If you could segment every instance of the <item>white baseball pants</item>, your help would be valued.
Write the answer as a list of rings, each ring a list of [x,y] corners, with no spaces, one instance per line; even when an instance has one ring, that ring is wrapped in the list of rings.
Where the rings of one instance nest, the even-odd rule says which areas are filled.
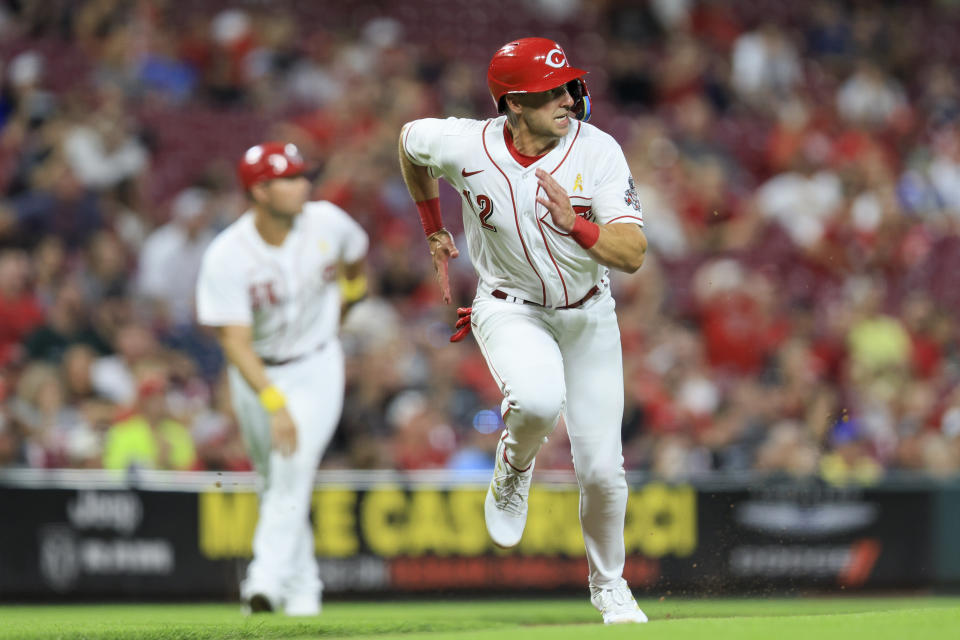
[[[256,593],[266,593],[277,605],[294,600],[319,600],[322,586],[314,553],[314,539],[309,520],[310,502],[318,463],[333,434],[342,411],[344,387],[344,357],[339,341],[330,341],[319,351],[293,363],[267,369],[268,377],[286,396],[288,409],[297,427],[298,446],[294,455],[286,458],[271,448],[270,417],[260,405],[258,397],[234,367],[229,369],[229,380],[233,403],[250,456],[261,481],[259,515],[253,542],[253,558],[240,591],[245,599]]]
[[[597,295],[578,309],[554,310],[478,295],[472,310],[473,333],[504,396],[502,411],[508,435],[505,442],[508,459],[516,468],[526,469],[555,427],[562,412],[567,427],[580,493],[580,518],[592,586],[613,587],[622,575],[625,560],[624,523],[628,492],[622,458],[621,426],[624,400],[622,354],[614,301],[605,285]]]

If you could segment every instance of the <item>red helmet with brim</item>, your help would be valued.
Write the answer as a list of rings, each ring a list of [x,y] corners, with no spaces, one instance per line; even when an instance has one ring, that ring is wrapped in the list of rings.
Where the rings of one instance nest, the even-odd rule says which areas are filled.
[[[520,39],[506,44],[495,53],[488,68],[488,88],[500,112],[505,108],[502,98],[509,93],[533,93],[547,91],[566,84],[575,101],[574,114],[585,121],[589,116],[589,94],[582,78],[587,71],[570,66],[565,53],[558,43],[550,39],[533,37]]]
[[[254,185],[260,182],[277,178],[295,177],[304,173],[305,169],[305,163],[297,147],[293,143],[273,142],[265,142],[249,148],[240,159],[237,169],[241,183],[247,191]]]

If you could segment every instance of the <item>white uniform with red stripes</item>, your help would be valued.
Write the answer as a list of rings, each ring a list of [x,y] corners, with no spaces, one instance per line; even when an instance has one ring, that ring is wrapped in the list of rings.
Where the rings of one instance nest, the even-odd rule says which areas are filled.
[[[613,587],[622,575],[624,560],[623,528],[627,495],[620,436],[623,407],[623,373],[619,331],[605,267],[598,264],[572,238],[552,226],[549,211],[535,200],[539,188],[535,170],[543,167],[565,188],[577,213],[600,224],[627,223],[642,225],[642,214],[630,172],[620,146],[612,137],[591,125],[572,120],[568,132],[553,149],[531,163],[515,152],[503,116],[485,121],[461,119],[421,119],[408,124],[403,134],[403,148],[413,163],[428,167],[431,176],[444,179],[461,193],[463,220],[470,255],[480,280],[472,314],[473,333],[502,392],[507,456],[514,468],[527,468],[563,413],[567,427],[581,493],[580,511],[592,586]]]
[[[278,602],[317,601],[321,587],[314,555],[314,539],[308,516],[317,464],[336,427],[342,408],[344,385],[344,360],[338,337],[341,304],[337,264],[357,262],[365,256],[368,246],[367,234],[345,211],[328,202],[307,202],[280,248],[266,243],[254,226],[254,213],[247,212],[216,237],[205,255],[197,286],[197,311],[199,323],[210,326],[243,325],[252,327],[254,348],[264,361],[269,379],[283,392],[297,428],[298,448],[294,455],[287,458],[271,448],[270,421],[256,394],[233,366],[229,369],[230,396],[251,457],[262,482],[259,519],[253,542],[254,555],[243,588],[245,598],[254,593],[266,593]]]

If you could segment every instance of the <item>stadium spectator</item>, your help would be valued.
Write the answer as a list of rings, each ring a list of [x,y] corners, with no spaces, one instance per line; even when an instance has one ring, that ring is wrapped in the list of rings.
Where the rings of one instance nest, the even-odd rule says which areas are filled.
[[[756,206],[763,217],[777,223],[798,248],[812,250],[823,239],[833,219],[844,205],[843,186],[840,177],[831,169],[822,166],[824,154],[828,152],[815,137],[805,141],[804,148],[795,155],[790,169],[773,177],[758,188],[756,194]]]
[[[775,23],[769,22],[762,25],[756,30],[742,34],[733,45],[731,68],[731,78],[732,84],[745,100],[758,103],[788,96],[802,77],[799,58],[795,48],[786,35]]]
[[[91,369],[91,376],[94,388],[105,397],[120,405],[131,405],[137,397],[137,379],[138,369],[143,365],[150,366],[161,357],[161,348],[154,334],[146,327],[135,322],[131,322],[118,330],[113,343],[114,351],[109,355],[102,356],[96,360]]]
[[[43,87],[44,59],[40,53],[32,50],[25,50],[9,61],[7,68],[7,82],[4,93],[4,104],[5,117],[3,121],[5,141],[9,146],[22,141],[29,131],[42,125],[54,113],[56,100],[53,94]]]
[[[46,315],[46,321],[27,336],[25,346],[29,358],[57,362],[61,360],[65,351],[72,345],[78,343],[88,344],[98,352],[104,354],[110,351],[104,339],[93,328],[90,318],[90,310],[85,307],[81,290],[76,281],[72,279],[63,281],[56,290],[55,298]]]
[[[80,411],[88,422],[96,429],[103,431],[111,424],[117,412],[117,404],[101,393],[94,384],[93,371],[98,354],[89,346],[81,343],[69,347],[63,355],[62,366],[66,397],[69,404]]]
[[[101,92],[100,98],[102,102],[98,109],[64,133],[63,152],[70,169],[84,187],[100,190],[112,189],[125,181],[134,179],[145,169],[148,159],[148,151],[134,134],[122,100],[122,94],[115,90]]]
[[[31,255],[32,284],[38,300],[44,309],[48,309],[52,306],[58,288],[63,281],[67,257],[63,241],[58,236],[50,235],[42,238],[34,249]]]
[[[139,259],[137,289],[144,302],[152,307],[149,316],[157,327],[188,328],[195,320],[194,303],[196,283],[203,254],[216,233],[209,227],[211,196],[205,189],[193,187],[180,192],[171,203],[171,221],[151,233],[144,244]]]
[[[30,288],[29,275],[30,264],[22,251],[7,250],[0,253],[0,366],[21,357],[22,344],[27,335],[44,320],[44,312],[37,297]]]
[[[91,427],[80,412],[68,404],[63,383],[56,368],[50,364],[37,362],[28,366],[19,379],[16,396],[11,403],[11,415],[23,438],[23,460],[31,467],[73,467],[75,443],[80,439],[92,436]]]
[[[857,70],[840,87],[837,94],[837,106],[839,115],[851,123],[867,126],[884,125],[889,124],[892,118],[907,106],[902,87],[892,78],[888,76],[874,63],[865,59],[858,66]]]
[[[136,404],[133,415],[112,425],[107,432],[103,454],[103,468],[116,470],[145,469],[192,469],[197,463],[195,447],[189,430],[180,423],[171,418],[166,399],[167,383],[161,378],[146,378],[138,385]]]

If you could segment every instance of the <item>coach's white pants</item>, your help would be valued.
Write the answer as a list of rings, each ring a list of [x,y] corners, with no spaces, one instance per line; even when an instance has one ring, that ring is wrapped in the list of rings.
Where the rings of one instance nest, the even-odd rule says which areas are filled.
[[[253,558],[241,589],[244,599],[255,593],[266,593],[278,604],[295,599],[301,602],[315,597],[318,602],[322,586],[314,553],[314,536],[309,521],[310,502],[318,463],[337,425],[342,409],[344,385],[344,359],[340,343],[333,340],[321,350],[303,359],[287,365],[267,368],[268,377],[286,396],[288,409],[297,426],[298,446],[295,455],[286,458],[271,448],[270,418],[262,408],[256,395],[235,368],[228,370],[232,400],[251,459],[261,479],[259,518],[253,541]]]
[[[605,285],[600,293],[579,309],[553,310],[478,295],[472,310],[473,333],[504,396],[503,411],[508,436],[505,441],[508,459],[517,468],[527,468],[556,425],[562,412],[567,428],[580,490],[580,518],[590,572],[590,586],[608,587],[614,585],[622,575],[624,564],[624,526],[627,492],[622,453],[621,430],[624,396],[620,336],[613,299]]]

